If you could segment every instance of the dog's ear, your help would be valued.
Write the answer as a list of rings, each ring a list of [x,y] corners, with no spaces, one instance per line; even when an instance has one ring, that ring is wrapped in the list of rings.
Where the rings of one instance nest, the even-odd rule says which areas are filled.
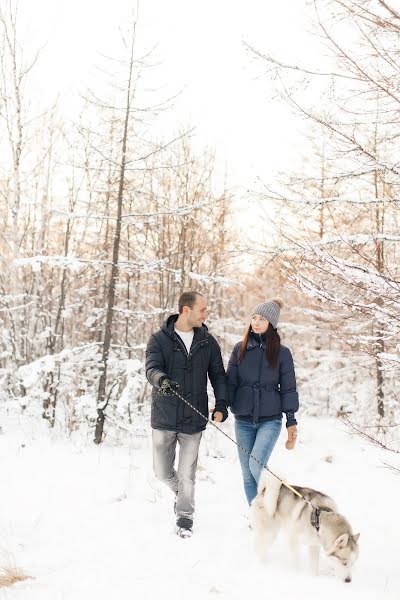
[[[347,533],[343,533],[345,534],[342,534],[335,540],[333,545],[335,549],[345,548],[347,546],[349,539],[349,534]]]
[[[357,543],[360,536],[360,533],[356,533],[358,534],[354,534],[352,537],[355,543]]]

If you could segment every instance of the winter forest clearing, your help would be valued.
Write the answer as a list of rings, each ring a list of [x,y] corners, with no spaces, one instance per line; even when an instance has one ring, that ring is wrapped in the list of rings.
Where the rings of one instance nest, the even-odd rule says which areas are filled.
[[[0,598],[69,600],[108,597],[239,598],[277,593],[283,598],[341,595],[351,598],[400,598],[397,508],[400,482],[400,179],[398,143],[400,132],[400,4],[381,0],[300,0],[229,2],[129,1],[64,3],[0,0],[0,476]],[[192,525],[194,466],[204,415],[226,418],[220,429],[249,443],[251,430],[266,436],[259,452],[291,483],[314,488],[333,497],[359,537],[360,554],[350,586],[334,578],[323,559],[320,578],[309,573],[304,555],[300,569],[290,566],[283,538],[279,538],[267,566],[261,564],[254,550],[254,531],[249,528],[247,499],[256,494],[256,474],[239,461],[234,444],[209,425],[200,444],[196,486],[196,519]],[[174,512],[174,496],[165,486],[169,430],[187,435],[186,461]],[[153,466],[152,427],[160,432]],[[196,405],[196,414],[175,394],[177,390]],[[6,578],[15,567],[24,580],[13,582]],[[179,298],[191,289],[197,292],[179,306]]]

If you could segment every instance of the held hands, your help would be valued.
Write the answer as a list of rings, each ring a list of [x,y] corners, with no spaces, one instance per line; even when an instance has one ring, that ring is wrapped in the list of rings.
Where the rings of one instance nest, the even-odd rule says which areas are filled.
[[[291,450],[294,448],[296,442],[297,434],[297,427],[296,425],[292,425],[287,428],[288,439],[287,440],[285,444],[286,449]]]

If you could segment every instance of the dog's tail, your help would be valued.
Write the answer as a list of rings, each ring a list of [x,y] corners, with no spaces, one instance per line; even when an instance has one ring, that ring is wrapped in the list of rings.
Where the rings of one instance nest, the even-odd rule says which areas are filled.
[[[268,515],[272,517],[274,516],[276,511],[280,489],[282,484],[280,479],[264,468],[258,484],[258,491],[257,502],[264,507]]]

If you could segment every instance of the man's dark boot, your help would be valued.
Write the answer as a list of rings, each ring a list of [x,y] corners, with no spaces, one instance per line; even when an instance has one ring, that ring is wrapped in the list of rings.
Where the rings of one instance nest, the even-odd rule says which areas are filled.
[[[179,517],[177,521],[177,534],[179,537],[186,538],[191,537],[193,533],[193,520],[185,517]]]

